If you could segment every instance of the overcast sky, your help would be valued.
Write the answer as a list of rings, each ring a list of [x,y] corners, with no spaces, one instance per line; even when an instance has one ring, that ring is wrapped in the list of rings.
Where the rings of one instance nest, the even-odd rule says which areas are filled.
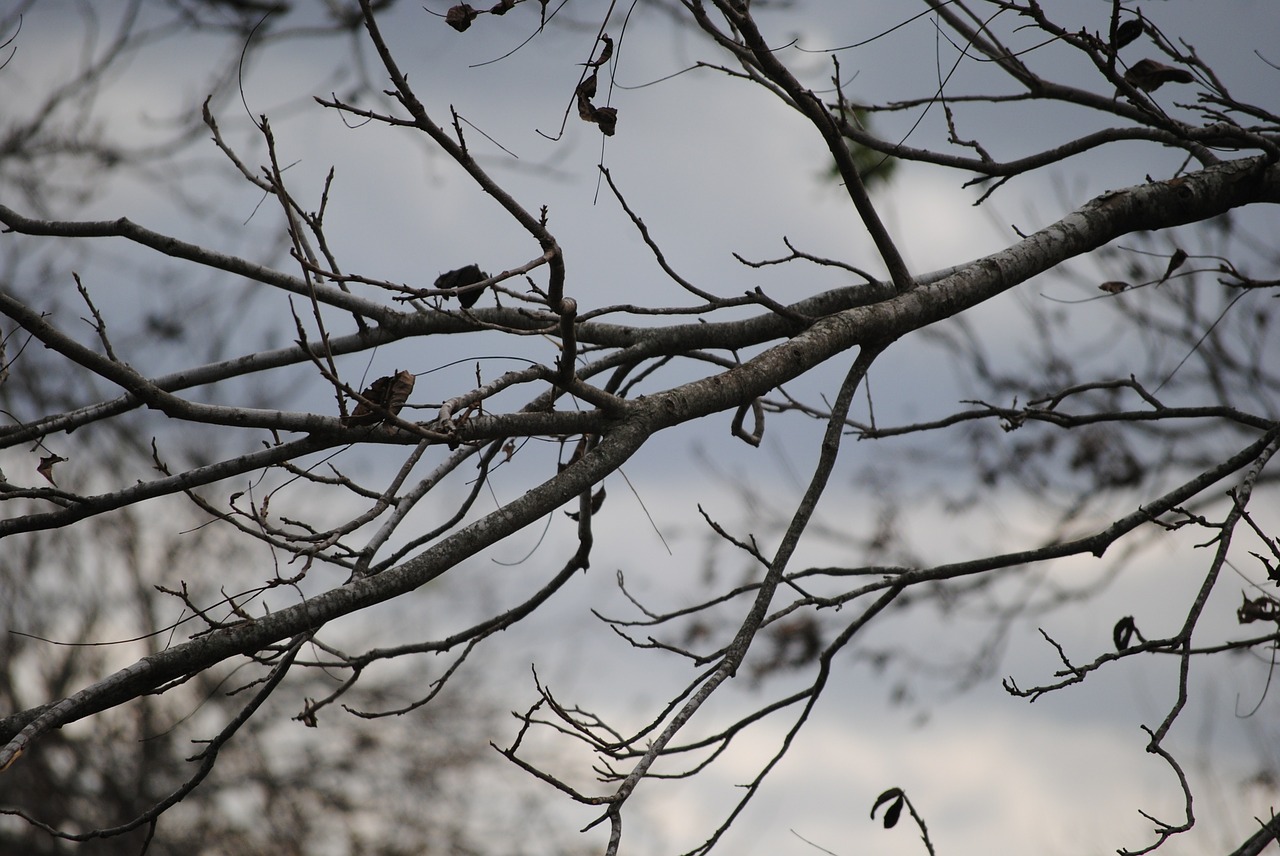
[[[1141,725],[1156,725],[1172,700],[1171,674],[1147,664],[1098,674],[1082,687],[1028,705],[1001,690],[1001,676],[1037,684],[1059,666],[1030,619],[1011,627],[998,666],[962,695],[920,673],[880,675],[854,653],[797,744],[723,846],[726,854],[814,853],[794,832],[836,853],[922,853],[913,829],[881,830],[865,816],[878,792],[904,787],[924,814],[940,852],[953,856],[998,852],[1093,853],[1146,843],[1149,825],[1137,809],[1176,821],[1181,797],[1167,766],[1145,753]],[[618,133],[604,144],[603,161],[678,273],[707,290],[730,296],[760,286],[783,303],[853,279],[800,263],[752,272],[731,257],[777,258],[789,236],[800,249],[883,273],[861,226],[836,186],[825,180],[826,154],[813,130],[764,90],[706,69],[667,78],[698,60],[723,58],[652,9],[637,8],[627,25],[606,28],[619,42],[610,102],[619,112]],[[796,418],[772,420],[766,447],[753,453],[728,438],[728,416],[664,436],[631,461],[599,519],[592,572],[562,600],[499,640],[495,669],[510,676],[510,708],[530,703],[529,660],[563,698],[640,723],[660,701],[639,677],[664,690],[689,676],[680,666],[664,672],[588,617],[584,606],[628,614],[612,580],[621,569],[638,594],[666,607],[712,562],[725,579],[746,567],[737,557],[713,550],[694,503],[726,522],[760,525],[735,492],[733,479],[748,479],[781,513],[800,495],[814,458],[818,426]],[[410,2],[382,21],[398,59],[438,122],[456,107],[473,151],[530,211],[544,204],[568,262],[568,291],[584,310],[614,303],[690,303],[660,272],[619,206],[597,182],[602,137],[570,111],[563,136],[557,135],[604,4],[566,4],[564,22],[496,63],[530,33],[537,4],[527,2],[502,19],[483,17],[463,35]],[[242,94],[251,113],[270,115],[295,194],[316,201],[329,166],[337,167],[328,223],[332,245],[345,270],[425,286],[443,271],[473,262],[490,271],[522,265],[539,251],[453,164],[402,132],[371,125],[352,128],[306,99],[330,93],[329,68],[349,47],[295,42],[270,49],[245,71]],[[907,165],[880,199],[887,222],[915,274],[961,263],[1009,244],[1012,226],[1031,232],[1104,190],[1173,174],[1178,157],[1134,145],[1074,159],[1052,173],[1015,179],[981,209],[959,175]],[[1243,657],[1199,677],[1200,698],[1179,722],[1175,741],[1203,786],[1202,828],[1165,846],[1166,855],[1224,851],[1268,805],[1266,792],[1237,789],[1277,727],[1274,697],[1248,722],[1235,716],[1256,704],[1262,668]],[[1240,99],[1272,105],[1278,77],[1252,51],[1279,62],[1280,6],[1271,0],[1153,0],[1134,4],[1169,33],[1186,37]],[[99,118],[115,133],[144,139],[161,131],[175,103],[197,111],[211,75],[229,55],[226,42],[160,42],[103,89]],[[629,826],[641,843],[677,853],[702,841],[783,732],[781,723],[755,730],[699,783],[642,786],[655,831]],[[760,15],[772,40],[815,89],[827,88],[832,66],[822,48],[857,43],[904,21],[916,4],[801,0],[790,11]],[[486,581],[481,594],[465,579],[447,582],[448,608],[431,591],[387,607],[380,628],[343,629],[374,641],[425,609],[443,622],[492,604],[505,587],[536,586],[559,563],[572,532],[557,520],[530,562],[499,567],[533,549],[541,532],[526,531],[464,571]],[[930,94],[958,56],[925,18],[839,57],[846,94],[880,102]],[[1115,618],[1144,604],[1153,620],[1163,603],[1149,599],[1154,578],[1169,603],[1183,603],[1200,567],[1178,568],[1157,548],[1143,555],[1106,591],[1106,603],[1053,613],[1041,623],[1083,660],[1106,648]],[[941,416],[966,396],[941,349],[904,340],[871,373],[878,417],[887,422]],[[1028,112],[956,109],[960,136],[979,137],[997,158],[1017,156],[1093,129],[1092,118],[1055,108]],[[47,3],[27,13],[4,101],[18,104],[75,62],[80,43],[67,37],[69,4]],[[279,226],[275,210],[256,211],[261,195],[215,163],[207,146],[186,175],[199,198],[244,232],[220,239],[253,247]],[[86,219],[122,217],[195,241],[204,228],[155,189],[126,182],[65,216]],[[942,622],[885,621],[866,646],[914,645],[922,666],[936,667],[974,643],[985,617],[975,610]],[[818,524],[865,534],[876,520],[873,491],[859,481],[883,447],[849,443]],[[912,546],[926,562],[966,558],[982,535],[911,491],[928,525],[913,531]],[[978,313],[996,351],[1015,358],[1024,303],[1069,287],[1046,276]],[[371,378],[405,366],[419,372],[469,353],[449,340],[384,348],[368,371]],[[908,133],[911,144],[940,148],[945,129],[938,109],[882,120],[885,136]],[[224,103],[218,122],[249,163],[261,163],[262,147],[237,97]],[[127,318],[154,283],[90,282],[108,316]],[[422,377],[416,394],[436,402],[473,384],[473,363]],[[949,93],[1008,90],[989,66],[965,61],[947,83]],[[1075,27],[1103,28],[1109,3],[1068,0],[1045,5]],[[995,499],[986,526],[1013,534],[1030,531],[1034,511]],[[856,563],[843,544],[818,532],[801,550],[800,563]],[[1104,575],[1102,562],[1080,559],[1053,564],[1052,574],[1072,585]],[[1051,45],[1028,56],[1046,74],[1071,72],[1073,57]],[[733,701],[785,693],[734,686],[707,715],[707,728]],[[245,322],[278,326],[279,345],[294,338],[282,303]],[[494,478],[497,496],[512,497],[536,471],[515,468]],[[1213,619],[1225,627],[1239,589],[1227,587]],[[808,389],[833,393],[828,372]],[[550,360],[550,345],[534,341],[530,351]],[[1029,48],[1038,36],[1027,31],[1011,41]],[[1237,802],[1220,824],[1218,799]],[[1255,221],[1274,235],[1275,212]],[[237,295],[238,283],[212,283]],[[137,255],[113,245],[118,260]],[[495,360],[490,378],[510,366]],[[1028,592],[1045,582],[1029,574]]]

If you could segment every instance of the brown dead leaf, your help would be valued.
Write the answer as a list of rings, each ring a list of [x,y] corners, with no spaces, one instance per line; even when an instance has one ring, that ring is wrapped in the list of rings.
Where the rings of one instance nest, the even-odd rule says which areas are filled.
[[[435,281],[434,285],[435,289],[460,289],[488,279],[489,275],[479,269],[478,265],[473,264],[441,274]],[[472,308],[486,289],[479,288],[466,291],[456,293],[459,303],[465,308]],[[451,294],[445,294],[445,300],[456,295]]]
[[[1124,291],[1132,287],[1129,283],[1122,281],[1110,281],[1102,283],[1098,288],[1110,294],[1116,294]]]
[[[592,494],[590,505],[591,514],[594,516],[600,509],[605,498],[605,490],[602,485],[599,490]],[[580,518],[579,512],[566,512],[567,516],[577,522]]]
[[[479,12],[467,4],[459,4],[450,8],[445,15],[445,20],[448,25],[459,32],[463,32],[467,30],[478,15]]]
[[[1171,275],[1179,268],[1183,265],[1188,258],[1188,254],[1179,248],[1176,248],[1170,259],[1167,268],[1159,282],[1162,283],[1168,280]]]
[[[66,462],[68,459],[52,453],[40,458],[40,462],[37,468],[37,472],[47,480],[52,485],[57,486],[53,474],[53,467],[59,463]]]
[[[594,71],[580,83],[575,90],[579,116],[583,120],[597,125],[605,136],[611,136],[615,133],[617,121],[617,109],[610,107],[597,107],[591,103],[591,98],[595,96],[598,84],[596,71]]]
[[[612,107],[605,107],[596,109],[594,118],[604,135],[611,136],[615,134],[617,121],[617,109]]]
[[[1131,18],[1119,24],[1116,30],[1116,35],[1113,47],[1116,50],[1123,48],[1137,39],[1144,33],[1144,26],[1141,18]]]
[[[583,435],[576,445],[568,461],[562,462],[558,465],[558,472],[562,472],[580,460],[586,452],[588,440],[588,435]]]
[[[416,378],[412,373],[401,369],[397,374],[378,378],[364,391],[351,414],[342,420],[343,424],[348,426],[375,425],[391,416],[397,415],[405,404],[414,387]]]
[[[599,39],[604,45],[599,56],[594,60],[588,64],[590,67],[598,69],[606,63],[612,56],[614,44],[612,39],[606,34],[602,34]]]
[[[1136,63],[1124,74],[1124,78],[1127,82],[1140,89],[1148,92],[1158,90],[1164,83],[1190,83],[1194,81],[1193,75],[1187,70],[1166,65],[1150,59],[1143,59]]]

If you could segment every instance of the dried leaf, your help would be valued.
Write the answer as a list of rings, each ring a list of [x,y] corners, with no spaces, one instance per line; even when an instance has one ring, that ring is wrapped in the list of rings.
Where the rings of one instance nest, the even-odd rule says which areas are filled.
[[[1268,579],[1276,583],[1280,587],[1280,567],[1272,563],[1268,558],[1263,556],[1256,552],[1250,551],[1250,555],[1259,560],[1267,570]]]
[[[489,274],[481,271],[477,265],[473,264],[441,274],[435,281],[434,285],[435,289],[461,289],[473,284],[481,282],[489,278]],[[451,294],[444,295],[445,299],[456,296],[463,308],[471,308],[479,299],[485,289],[480,288]]]
[[[386,407],[390,414],[398,415],[412,393],[416,380],[415,376],[406,370],[399,370],[391,383],[386,402]]]
[[[1132,287],[1129,283],[1122,281],[1110,281],[1102,283],[1098,288],[1110,294],[1116,294],[1124,291]]]
[[[1179,268],[1183,265],[1188,258],[1188,254],[1179,248],[1175,250],[1170,259],[1166,270],[1160,280],[1160,283],[1167,281],[1170,276]]]
[[[612,39],[606,34],[601,34],[600,39],[604,44],[599,57],[587,64],[591,67],[598,69],[606,63],[612,56],[614,44]]]
[[[576,93],[579,117],[585,121],[589,122],[593,121],[593,115],[596,108],[590,103],[589,96],[585,95],[583,91],[586,80],[582,84],[580,84]]]
[[[37,468],[37,472],[53,485],[57,486],[53,476],[53,467],[59,463],[66,462],[68,459],[53,453],[40,458],[40,462]]]
[[[362,401],[358,401],[352,413],[343,419],[343,424],[348,426],[375,425],[400,412],[406,402],[414,387],[416,379],[412,373],[401,369],[396,375],[377,378],[361,395]]]
[[[450,8],[445,15],[445,20],[448,25],[459,32],[465,32],[478,15],[479,12],[467,4],[459,4]]]
[[[1116,30],[1115,40],[1113,44],[1113,49],[1118,50],[1126,46],[1139,38],[1144,33],[1144,26],[1141,18],[1131,18],[1119,24]]]
[[[604,135],[611,136],[615,134],[617,121],[617,108],[607,107],[596,109],[595,120]]]
[[[605,498],[605,490],[603,485],[599,490],[592,494],[590,506],[591,512],[593,516],[599,511]],[[566,512],[567,516],[577,522],[580,518],[579,512]]]
[[[615,133],[617,121],[617,109],[610,107],[597,107],[591,103],[590,99],[595,95],[597,87],[597,77],[595,71],[579,84],[575,91],[580,119],[597,125],[605,136],[611,136]]]
[[[575,446],[574,450],[567,461],[561,462],[558,466],[558,472],[562,472],[580,460],[586,452],[588,440],[588,435],[583,435]]]
[[[1129,646],[1135,634],[1139,641],[1143,641],[1132,616],[1125,616],[1117,622],[1113,630],[1113,641],[1117,651],[1124,652]]]
[[[516,0],[499,0],[501,1],[489,9],[489,13],[496,16],[500,16],[513,9],[516,4]]]
[[[1143,59],[1133,65],[1124,75],[1124,79],[1129,83],[1138,88],[1148,92],[1156,90],[1166,83],[1190,83],[1194,81],[1193,75],[1187,70],[1169,66],[1150,59]]]
[[[1237,611],[1238,622],[1242,624],[1257,621],[1273,621],[1280,622],[1280,602],[1266,595],[1262,595],[1252,601],[1242,594],[1243,604]]]

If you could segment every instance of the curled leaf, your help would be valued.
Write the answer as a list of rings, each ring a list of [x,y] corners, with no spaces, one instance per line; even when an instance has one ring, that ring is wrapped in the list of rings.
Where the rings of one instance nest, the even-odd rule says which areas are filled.
[[[588,64],[590,67],[598,69],[611,58],[613,51],[614,44],[612,39],[606,34],[602,34],[599,39],[604,45],[599,56]]]
[[[459,4],[450,8],[445,15],[445,20],[448,25],[459,32],[465,32],[478,15],[479,12],[467,4]]]
[[[1133,616],[1125,616],[1118,621],[1113,629],[1113,641],[1117,651],[1124,652],[1129,646],[1132,638],[1136,633],[1141,640],[1141,634],[1138,634],[1135,622]]]
[[[66,462],[68,459],[52,453],[40,458],[40,462],[37,468],[37,472],[53,485],[56,487],[56,482],[53,476],[53,467],[59,463]]]
[[[602,108],[592,108],[589,116],[584,117],[598,126],[605,136],[611,136],[615,134],[617,121],[617,109],[612,107],[604,107]]]
[[[597,92],[598,82],[595,63],[588,63],[593,69],[591,74],[582,80],[574,90],[580,118],[597,125],[605,136],[611,136],[615,133],[617,121],[617,109],[610,107],[597,107],[590,102]],[[602,54],[603,59],[597,61],[602,63],[612,49],[612,42],[606,42],[606,49]]]
[[[579,100],[579,106],[581,112],[582,98],[589,99],[594,97],[597,91],[598,81],[597,73],[594,70],[590,75],[583,80],[578,86],[575,91],[575,95]]]
[[[1271,621],[1280,622],[1280,602],[1265,594],[1253,600],[1242,594],[1243,602],[1236,612],[1239,623],[1251,623],[1255,621]]]
[[[1116,294],[1125,291],[1131,287],[1129,283],[1122,281],[1109,281],[1102,283],[1098,288],[1110,294]]]
[[[1190,83],[1194,81],[1193,75],[1187,70],[1166,65],[1150,59],[1143,59],[1133,65],[1124,75],[1125,81],[1144,91],[1155,91],[1166,83]]]

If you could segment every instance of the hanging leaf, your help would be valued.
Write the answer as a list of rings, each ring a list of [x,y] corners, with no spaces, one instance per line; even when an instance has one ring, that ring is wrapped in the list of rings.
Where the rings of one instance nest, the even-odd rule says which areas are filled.
[[[557,472],[562,472],[582,458],[587,450],[588,436],[584,434],[580,439],[576,445],[568,460],[563,462],[559,463]]]
[[[598,84],[597,69],[612,56],[613,42],[606,36],[601,36],[604,46],[599,57],[586,65],[594,70],[591,74],[581,81],[575,90],[579,115],[583,120],[597,125],[605,136],[611,136],[615,133],[617,121],[617,109],[612,107],[597,107],[590,101],[596,95]]]
[[[381,377],[375,380],[361,395],[362,400],[357,402],[351,414],[342,420],[344,425],[353,426],[368,426],[375,425],[400,412],[414,388],[416,377],[411,373],[402,369],[394,375]]]
[[[577,95],[579,114],[582,119],[597,125],[605,136],[613,136],[616,130],[617,118],[617,109],[610,107],[595,107],[590,101],[588,96],[579,91]],[[594,75],[587,80],[595,80]]]
[[[318,722],[315,711],[314,702],[311,698],[304,698],[305,706],[304,710],[293,718],[300,722],[305,726],[309,728],[314,728],[318,727]]]
[[[583,99],[591,99],[597,94],[598,80],[597,72],[593,71],[590,75],[583,80],[578,86],[575,91],[575,95],[579,101],[579,108],[581,113]]]
[[[613,41],[607,34],[602,34],[599,39],[604,45],[599,56],[588,64],[592,68],[598,69],[611,58],[614,46]]]
[[[1124,291],[1132,287],[1129,283],[1122,281],[1110,281],[1102,283],[1098,288],[1110,294],[1116,294]]]
[[[1150,59],[1143,59],[1133,65],[1123,76],[1126,81],[1136,87],[1145,91],[1154,91],[1160,88],[1164,83],[1190,83],[1194,81],[1194,77],[1189,71],[1169,66]]]
[[[461,289],[488,279],[489,275],[479,269],[478,265],[472,264],[442,274],[435,280],[434,289]],[[456,296],[463,308],[470,308],[474,306],[485,289],[478,288],[444,295],[445,299]]]
[[[1188,254],[1179,248],[1172,254],[1165,272],[1159,282],[1163,283],[1179,268],[1183,265],[1188,258]]]
[[[590,506],[591,512],[593,516],[599,511],[605,498],[605,490],[603,485],[599,490],[592,494]],[[579,512],[566,512],[567,516],[577,522],[580,518]]]
[[[66,462],[68,459],[53,453],[40,458],[40,462],[37,468],[37,472],[53,485],[57,486],[53,474],[53,467],[59,463]]]
[[[489,9],[489,13],[496,16],[501,16],[512,9],[516,4],[516,0],[502,0]]]
[[[448,25],[459,32],[463,32],[467,30],[478,15],[478,11],[466,4],[459,4],[450,8],[445,15],[445,20]]]
[[[1113,49],[1118,50],[1138,39],[1144,33],[1144,26],[1142,20],[1138,18],[1133,18],[1120,23],[1116,30],[1115,39]]]

